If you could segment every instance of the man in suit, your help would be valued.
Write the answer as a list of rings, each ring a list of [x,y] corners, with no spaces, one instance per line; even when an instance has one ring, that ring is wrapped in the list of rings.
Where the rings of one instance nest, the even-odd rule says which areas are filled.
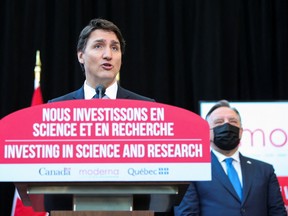
[[[125,99],[142,100],[154,102],[155,100],[135,93],[121,87],[117,82],[117,75],[120,70],[122,62],[122,55],[124,54],[125,46],[125,41],[119,28],[113,23],[104,19],[92,19],[86,27],[84,27],[79,36],[77,48],[77,54],[80,65],[85,74],[86,79],[82,87],[77,90],[49,101],[52,102],[80,99],[92,99],[96,93],[95,89],[100,86],[105,90],[105,94],[104,98],[115,99]],[[45,208],[47,211],[54,210],[72,210],[72,195],[45,195]],[[141,204],[140,206],[134,206],[135,210],[140,209],[147,209],[149,204],[149,197],[143,196],[138,197],[139,200],[134,201]]]
[[[241,137],[243,131],[239,112],[234,108],[230,107],[228,101],[222,100],[217,103],[211,108],[206,117],[210,127],[211,158],[212,172],[212,181],[195,181],[190,184],[179,206],[175,207],[175,216],[193,215],[212,216],[287,216],[280,190],[279,184],[273,169],[272,165],[268,164],[264,162],[243,156],[238,150]],[[231,158],[234,171],[236,170],[234,177],[237,178],[231,181],[228,176],[230,171],[227,172],[229,165],[226,165],[227,158]],[[233,187],[233,183],[239,181],[239,191]]]
[[[110,21],[102,19],[92,19],[89,23],[80,33],[77,46],[77,54],[80,65],[85,74],[86,79],[82,87],[75,91],[49,101],[50,102],[78,99],[91,99],[95,94],[96,87],[101,85],[106,89],[105,93],[105,97],[111,99],[131,99],[151,101],[155,101],[156,100],[132,92],[118,85],[116,78],[120,70],[122,62],[122,56],[125,50],[125,41],[118,27]]]

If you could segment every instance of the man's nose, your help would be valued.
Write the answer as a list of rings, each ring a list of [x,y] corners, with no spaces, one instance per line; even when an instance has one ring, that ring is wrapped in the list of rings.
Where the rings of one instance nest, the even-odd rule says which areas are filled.
[[[106,48],[105,49],[103,54],[103,58],[109,60],[113,59],[112,58],[112,52],[110,48],[108,47]]]
[[[228,119],[225,118],[223,124],[228,123],[230,123],[230,119],[226,118]]]

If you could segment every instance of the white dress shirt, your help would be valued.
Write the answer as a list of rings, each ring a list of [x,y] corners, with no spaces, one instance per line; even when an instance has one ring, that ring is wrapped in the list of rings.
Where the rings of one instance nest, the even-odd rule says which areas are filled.
[[[240,162],[239,151],[236,151],[232,156],[228,157],[218,152],[213,149],[212,150],[213,152],[219,161],[220,164],[222,165],[223,169],[227,175],[227,169],[225,159],[228,158],[233,158],[233,162],[232,163],[234,167],[235,168],[237,173],[242,187],[243,187],[242,175],[241,166]]]
[[[105,96],[106,96],[110,99],[116,99],[117,92],[118,88],[118,86],[117,82],[114,82],[112,85],[107,88],[105,92]],[[87,99],[92,99],[95,94],[96,94],[95,89],[91,87],[88,85],[86,80],[85,79],[84,86],[84,98]]]

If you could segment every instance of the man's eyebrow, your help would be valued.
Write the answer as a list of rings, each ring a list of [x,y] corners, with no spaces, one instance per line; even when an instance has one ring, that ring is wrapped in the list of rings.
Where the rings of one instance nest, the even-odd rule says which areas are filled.
[[[97,43],[102,42],[100,43],[105,43],[108,41],[105,39],[96,39],[92,42],[95,43]],[[118,41],[112,40],[111,43],[111,44],[115,45],[116,43],[117,45],[121,43]]]
[[[92,41],[93,44],[101,42],[102,43],[106,42],[105,41],[104,39],[96,39]]]
[[[120,44],[120,42],[118,41],[113,40],[112,39],[111,44]]]
[[[216,118],[213,119],[214,123],[216,121],[222,120],[223,122],[224,118],[220,117]]]
[[[229,117],[229,120],[235,120],[239,121],[239,118],[235,117]]]

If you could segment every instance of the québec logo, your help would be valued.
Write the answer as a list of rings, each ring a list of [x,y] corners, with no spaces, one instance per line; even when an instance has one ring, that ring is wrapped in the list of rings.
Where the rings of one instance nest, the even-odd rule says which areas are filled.
[[[158,168],[159,174],[160,175],[169,175],[169,168]]]
[[[135,176],[148,175],[169,175],[169,168],[165,167],[165,168],[152,169],[142,168],[140,169],[130,168],[127,170],[129,175]]]
[[[42,176],[62,176],[71,175],[71,168],[64,167],[63,169],[48,169],[44,167],[43,167],[39,169],[39,174]]]

